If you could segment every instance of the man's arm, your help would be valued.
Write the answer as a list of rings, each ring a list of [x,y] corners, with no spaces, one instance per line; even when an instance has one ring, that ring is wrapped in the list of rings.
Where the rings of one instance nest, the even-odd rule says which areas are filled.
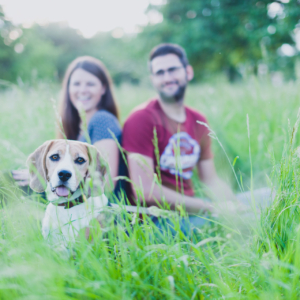
[[[130,177],[134,184],[133,189],[135,196],[137,196],[137,188],[141,189],[145,198],[146,203],[149,205],[157,205],[157,201],[162,204],[164,196],[166,202],[170,205],[171,209],[176,209],[176,205],[183,205],[187,211],[193,213],[197,213],[200,211],[212,211],[212,207],[211,204],[199,198],[190,197],[179,193],[169,188],[160,185],[155,183],[154,176],[154,163],[153,159],[147,156],[142,155],[134,153],[129,153],[127,157]]]

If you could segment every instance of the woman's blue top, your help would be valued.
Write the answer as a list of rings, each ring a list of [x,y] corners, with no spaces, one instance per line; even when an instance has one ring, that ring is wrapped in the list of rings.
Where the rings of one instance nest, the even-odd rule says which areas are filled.
[[[88,126],[87,130],[91,141],[91,145],[103,139],[112,139],[116,138],[120,144],[122,135],[122,131],[119,123],[117,118],[112,114],[109,112],[105,110],[98,110],[92,117],[88,125]],[[79,139],[80,141],[87,142],[86,138],[82,135]]]
[[[87,129],[90,140],[92,145],[98,141],[105,139],[110,139],[117,140],[120,146],[122,139],[122,130],[118,120],[113,114],[105,110],[99,110],[94,114],[89,123]],[[122,155],[119,152],[119,161],[118,176],[128,176],[128,172]],[[116,185],[114,191],[114,195],[120,199],[121,195],[120,193],[125,192],[125,188],[126,182],[123,180],[119,180]],[[82,135],[80,135],[78,140],[83,142],[87,142],[86,138]],[[113,201],[113,199],[110,200]]]

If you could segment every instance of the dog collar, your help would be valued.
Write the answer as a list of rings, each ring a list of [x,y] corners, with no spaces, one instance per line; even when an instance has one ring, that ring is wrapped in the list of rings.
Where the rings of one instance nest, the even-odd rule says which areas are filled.
[[[83,197],[81,194],[81,196],[73,200],[69,200],[69,201],[62,203],[56,205],[58,206],[64,206],[64,209],[68,209],[80,204],[84,203],[85,202]]]

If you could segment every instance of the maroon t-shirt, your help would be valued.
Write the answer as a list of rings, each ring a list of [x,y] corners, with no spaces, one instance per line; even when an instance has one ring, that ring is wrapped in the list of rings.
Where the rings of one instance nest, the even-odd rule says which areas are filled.
[[[128,118],[124,124],[122,141],[123,141],[123,147],[126,151],[147,156],[154,160],[154,172],[156,172],[158,163],[156,158],[154,142],[154,128],[156,129],[157,137],[157,144],[159,152],[159,162],[162,184],[174,190],[182,191],[181,181],[183,184],[183,190],[186,195],[193,196],[194,192],[191,179],[193,169],[200,160],[208,159],[213,157],[211,150],[211,143],[208,130],[205,126],[198,123],[196,121],[207,123],[206,118],[198,112],[185,106],[186,116],[185,122],[179,123],[169,118],[162,110],[158,100],[154,99],[149,101],[135,109]]]

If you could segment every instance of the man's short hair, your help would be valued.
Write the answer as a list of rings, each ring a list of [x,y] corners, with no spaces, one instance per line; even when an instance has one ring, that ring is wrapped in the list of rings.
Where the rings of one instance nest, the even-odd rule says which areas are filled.
[[[151,62],[155,57],[162,56],[169,54],[175,54],[179,59],[184,67],[188,66],[189,64],[187,56],[185,50],[180,46],[176,44],[166,43],[162,43],[164,44],[160,44],[152,49],[150,53],[149,60],[149,67],[151,71]]]

